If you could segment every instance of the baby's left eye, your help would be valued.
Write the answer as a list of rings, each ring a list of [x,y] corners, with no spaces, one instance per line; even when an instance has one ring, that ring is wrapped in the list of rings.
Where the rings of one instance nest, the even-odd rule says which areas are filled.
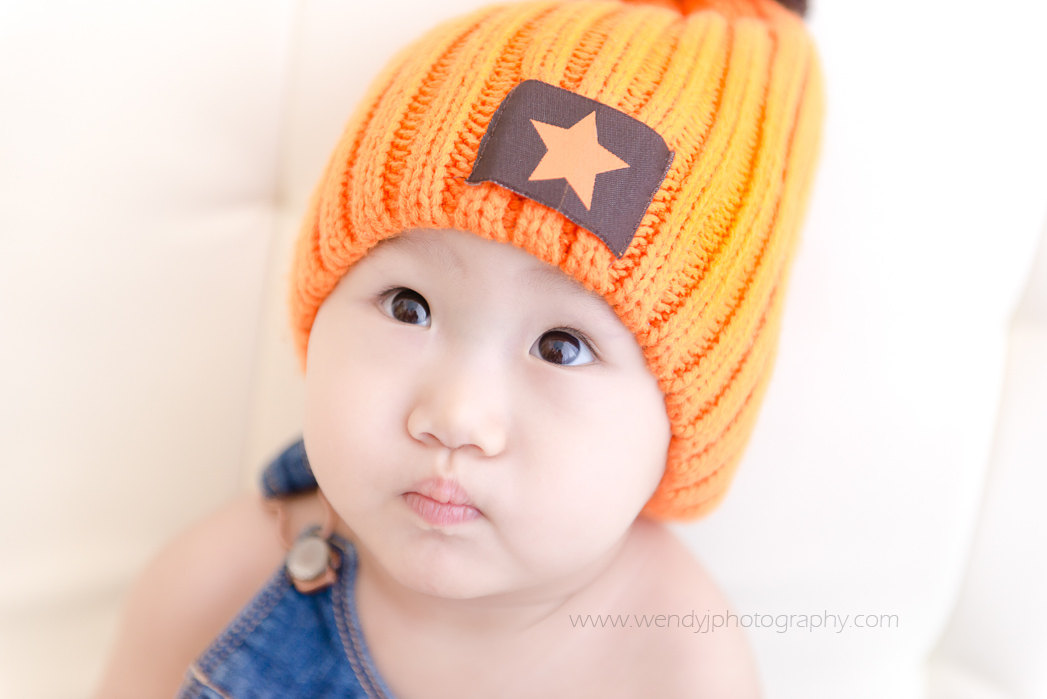
[[[550,363],[563,366],[579,366],[589,364],[595,361],[595,357],[588,343],[582,338],[566,330],[551,330],[542,334],[532,347],[530,353]]]

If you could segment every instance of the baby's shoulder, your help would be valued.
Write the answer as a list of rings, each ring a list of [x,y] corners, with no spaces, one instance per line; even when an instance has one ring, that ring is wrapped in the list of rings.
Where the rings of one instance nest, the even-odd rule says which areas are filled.
[[[733,612],[730,603],[716,582],[685,545],[664,525],[640,519],[634,527],[624,553],[625,573],[620,585],[620,601],[616,606],[627,614],[626,628],[633,637],[620,647],[629,648],[639,662],[632,664],[638,674],[634,679],[649,689],[648,696],[677,697],[708,696],[758,697],[760,693],[755,661],[745,633],[735,625],[724,627],[715,623],[715,618],[725,618]]]
[[[692,551],[665,525],[641,518],[633,525],[624,555],[628,558],[627,567],[630,571],[631,583],[626,589],[639,596],[637,601],[646,600],[664,605],[671,604],[693,605],[714,608],[729,605],[728,600],[712,576],[700,562]]]
[[[280,540],[279,522],[259,495],[253,494],[240,497],[189,528],[167,544],[139,577],[128,597],[121,626],[103,685],[102,696],[119,696],[171,694],[180,685],[184,671],[193,661],[250,600],[279,566],[285,553]],[[303,517],[311,507],[306,497],[291,507],[291,519]]]
[[[181,533],[165,546],[139,579],[133,594],[151,603],[154,612],[164,612],[172,625],[197,629],[209,639],[214,637],[250,599],[277,567],[283,555],[277,519],[257,494],[242,496],[220,508]]]

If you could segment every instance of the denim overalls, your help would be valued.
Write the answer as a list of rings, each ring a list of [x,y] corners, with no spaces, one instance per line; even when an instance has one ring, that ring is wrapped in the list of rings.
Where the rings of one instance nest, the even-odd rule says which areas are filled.
[[[177,697],[214,699],[260,697],[296,698],[300,697],[389,698],[393,696],[378,674],[363,639],[355,602],[356,553],[351,544],[336,535],[330,541],[341,553],[334,585],[306,595],[296,589],[282,567],[190,667]],[[284,451],[263,471],[262,486],[266,499],[317,489],[301,440]]]

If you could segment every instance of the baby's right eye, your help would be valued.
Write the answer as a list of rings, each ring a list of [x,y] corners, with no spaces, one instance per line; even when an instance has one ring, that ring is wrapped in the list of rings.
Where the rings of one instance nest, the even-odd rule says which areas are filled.
[[[389,316],[400,322],[413,325],[430,326],[430,311],[426,300],[419,294],[411,289],[403,288],[395,288],[383,294],[380,300],[380,306]]]

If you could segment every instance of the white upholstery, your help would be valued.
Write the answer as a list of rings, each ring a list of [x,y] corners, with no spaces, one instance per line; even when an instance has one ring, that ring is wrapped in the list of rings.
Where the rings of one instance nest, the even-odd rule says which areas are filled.
[[[0,451],[0,696],[64,698],[88,695],[113,635],[121,599],[132,579],[167,537],[250,484],[262,462],[299,430],[301,385],[285,322],[285,280],[291,241],[306,198],[352,106],[388,55],[425,28],[482,0],[353,2],[292,0],[156,3],[0,2]],[[830,94],[823,163],[793,279],[778,366],[752,446],[722,509],[681,532],[745,614],[895,614],[897,629],[750,631],[770,697],[1034,697],[1047,695],[1047,517],[1041,504],[1047,485],[1047,245],[1040,238],[1047,207],[1047,94],[1042,88],[1047,49],[1040,34],[1047,12],[1016,0],[951,6],[891,0],[873,4],[815,2],[810,23],[821,46]]]

